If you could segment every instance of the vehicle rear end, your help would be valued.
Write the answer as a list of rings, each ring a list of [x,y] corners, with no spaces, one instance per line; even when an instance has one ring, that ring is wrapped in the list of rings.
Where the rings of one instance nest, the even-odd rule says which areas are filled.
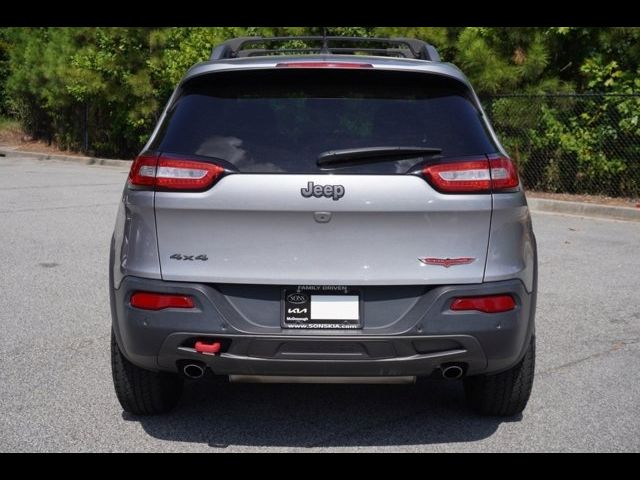
[[[112,245],[111,284],[115,344],[126,360],[165,379],[173,372],[195,378],[208,370],[236,381],[338,380],[351,381],[408,381],[438,373],[450,378],[496,375],[521,363],[532,341],[536,275],[536,250],[528,210],[513,164],[498,143],[467,80],[454,67],[426,62],[319,56],[230,61],[196,68],[181,82],[143,153],[134,162],[121,204]]]

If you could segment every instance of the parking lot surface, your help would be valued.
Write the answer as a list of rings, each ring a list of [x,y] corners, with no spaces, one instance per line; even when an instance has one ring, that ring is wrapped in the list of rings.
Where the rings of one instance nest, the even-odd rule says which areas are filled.
[[[110,321],[107,284],[108,247],[119,199],[127,172],[124,168],[89,166],[8,156],[0,161],[0,451],[632,451],[640,449],[640,223],[534,213],[533,222],[538,241],[540,262],[537,322],[537,370],[532,397],[522,416],[507,420],[475,416],[465,408],[461,383],[430,380],[414,385],[229,385],[208,379],[188,384],[178,410],[166,416],[140,419],[123,413],[112,389],[109,356]]]

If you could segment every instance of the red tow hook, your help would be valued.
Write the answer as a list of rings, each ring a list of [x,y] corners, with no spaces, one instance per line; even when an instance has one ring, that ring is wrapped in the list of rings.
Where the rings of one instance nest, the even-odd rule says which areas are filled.
[[[210,355],[214,355],[219,352],[221,348],[221,344],[219,341],[215,341],[208,343],[204,341],[196,341],[195,348],[196,352]]]

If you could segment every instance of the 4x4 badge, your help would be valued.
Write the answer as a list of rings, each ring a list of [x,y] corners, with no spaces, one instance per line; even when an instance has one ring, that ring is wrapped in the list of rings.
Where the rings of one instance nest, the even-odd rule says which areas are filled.
[[[418,259],[423,263],[428,265],[432,265],[441,266],[447,268],[452,266],[469,264],[475,261],[475,257],[467,257],[447,258],[425,257],[419,257]]]

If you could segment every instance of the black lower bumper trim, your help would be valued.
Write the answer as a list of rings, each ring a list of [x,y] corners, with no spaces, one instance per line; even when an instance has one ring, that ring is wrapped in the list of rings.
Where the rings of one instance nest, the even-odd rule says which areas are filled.
[[[216,374],[227,375],[298,375],[321,376],[402,376],[407,375],[424,376],[429,375],[443,363],[458,362],[467,364],[468,374],[485,370],[487,360],[477,339],[467,335],[445,336],[395,336],[391,337],[361,336],[333,338],[301,336],[294,339],[284,336],[219,335],[213,336],[204,336],[191,333],[177,333],[169,336],[164,343],[159,356],[160,366],[166,369],[172,369],[189,360],[203,362]],[[217,355],[201,354],[189,346],[194,338],[223,339],[228,346],[227,350]],[[445,346],[450,348],[437,350]]]

